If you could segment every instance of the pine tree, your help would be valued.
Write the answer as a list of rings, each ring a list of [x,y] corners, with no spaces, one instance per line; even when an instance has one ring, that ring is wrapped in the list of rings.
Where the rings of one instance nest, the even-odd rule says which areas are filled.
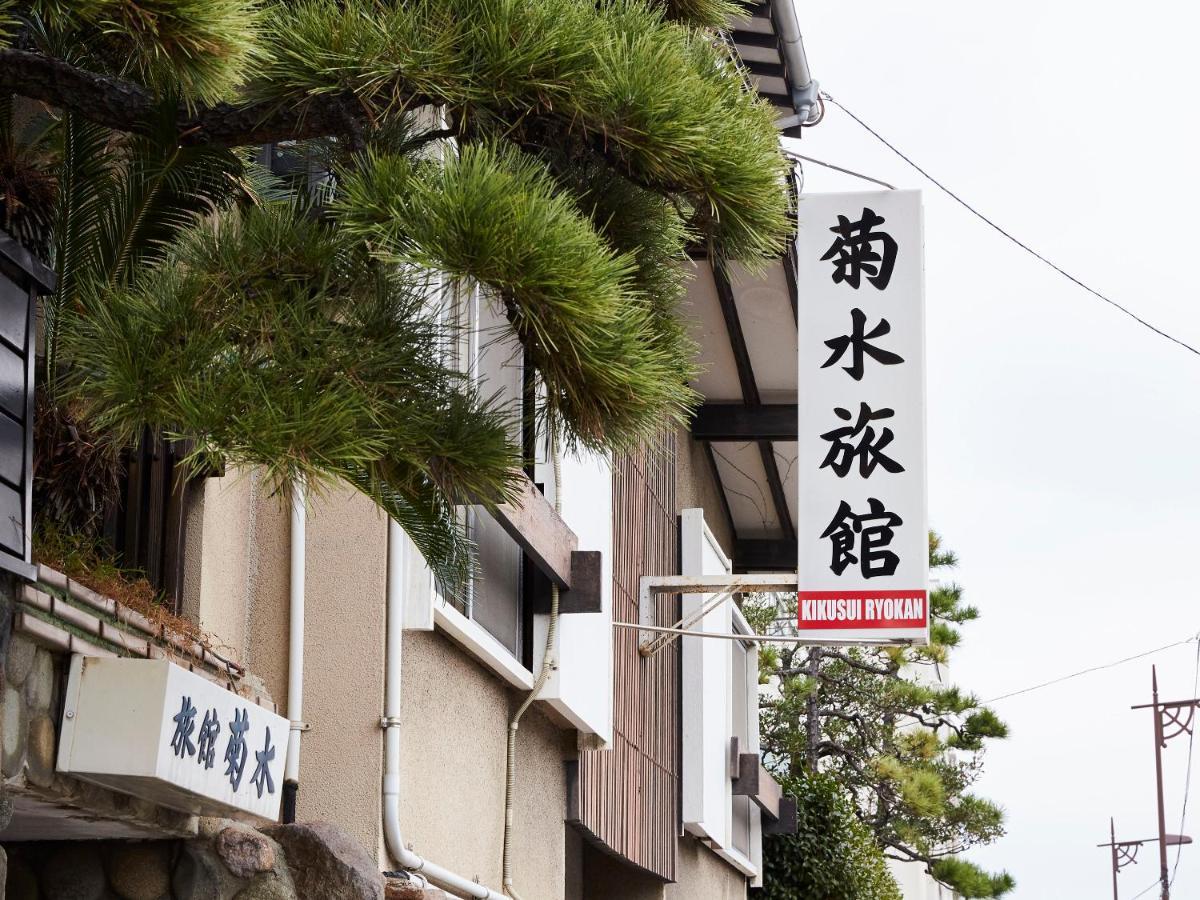
[[[922,863],[935,878],[969,898],[1000,897],[1016,884],[1006,872],[992,876],[958,855],[974,845],[988,843],[1003,835],[1002,809],[970,791],[981,772],[986,741],[1006,737],[1006,725],[975,696],[941,682],[940,671],[962,639],[959,626],[979,618],[978,609],[963,602],[963,589],[955,583],[936,583],[930,597],[931,629],[929,646],[917,648],[808,648],[779,645],[761,650],[760,670],[774,687],[762,704],[762,747],[783,782],[800,782],[813,772],[832,777],[849,796],[886,857]],[[787,630],[797,615],[794,596],[747,604],[743,610],[757,630]],[[957,562],[932,532],[929,547],[931,570],[951,568]]]
[[[122,443],[150,428],[193,442],[195,461],[264,466],[277,482],[350,480],[404,526],[446,583],[460,582],[470,567],[453,509],[464,502],[494,504],[511,495],[521,450],[510,443],[504,415],[436,354],[445,338],[423,304],[439,278],[479,285],[503,313],[540,381],[544,421],[561,443],[605,450],[628,448],[689,415],[694,352],[678,312],[685,256],[691,247],[752,264],[781,252],[789,227],[787,173],[770,107],[750,89],[719,30],[736,9],[725,0],[115,0],[0,2],[0,77],[9,92],[37,104],[59,135],[53,216],[20,214],[27,231],[42,222],[62,281],[50,304],[52,384],[71,413]],[[254,147],[287,141],[321,163],[322,194],[255,192]],[[26,184],[44,187],[31,154],[11,143],[8,156],[28,168]],[[5,190],[6,219],[13,222],[18,192]]]

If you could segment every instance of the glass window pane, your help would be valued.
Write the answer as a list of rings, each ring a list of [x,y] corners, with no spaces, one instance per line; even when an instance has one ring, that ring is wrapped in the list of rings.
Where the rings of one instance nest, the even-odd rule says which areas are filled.
[[[520,548],[492,517],[480,507],[473,507],[472,512],[472,538],[476,542],[478,571],[472,589],[471,617],[483,627],[515,656],[520,658],[521,640],[521,570],[522,554]]]
[[[751,752],[748,692],[749,649],[739,641],[733,641],[732,704],[733,736],[737,738],[740,753]],[[749,857],[751,846],[751,799],[747,796],[733,796],[732,833],[733,843],[736,849]]]

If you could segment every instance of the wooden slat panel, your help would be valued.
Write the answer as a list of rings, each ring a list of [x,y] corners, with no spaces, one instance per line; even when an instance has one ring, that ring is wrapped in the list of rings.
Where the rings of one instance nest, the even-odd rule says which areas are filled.
[[[580,759],[579,824],[598,843],[637,866],[669,881],[675,877],[675,842],[679,826],[679,656],[678,641],[648,660],[638,654],[636,630],[616,629],[614,636],[614,736],[611,750],[583,752]],[[675,497],[675,436],[666,434],[659,445],[618,459],[614,462],[614,566],[613,617],[620,621],[636,621],[639,578],[644,574],[677,574],[677,515]],[[674,596],[657,599],[655,623],[669,626],[680,618],[680,597]]]
[[[185,530],[187,481],[179,463],[187,449],[147,430],[138,445],[124,453],[119,503],[106,517],[104,533],[118,559],[124,567],[142,572],[153,587],[161,592],[174,611],[178,611]]]

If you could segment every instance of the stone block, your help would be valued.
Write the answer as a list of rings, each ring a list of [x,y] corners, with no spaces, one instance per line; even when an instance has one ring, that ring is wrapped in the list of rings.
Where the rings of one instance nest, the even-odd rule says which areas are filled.
[[[426,886],[417,880],[406,880],[395,878],[389,878],[386,883],[385,894],[385,900],[450,900],[449,895],[438,889]]]
[[[50,717],[44,714],[37,714],[30,720],[27,744],[26,771],[28,780],[38,786],[48,788],[53,784],[55,777],[56,747],[56,736],[54,724]]]
[[[175,900],[231,900],[245,887],[245,882],[228,871],[208,840],[196,839],[184,843],[172,877],[172,895]]]
[[[158,900],[169,895],[171,890],[170,853],[171,847],[167,841],[118,843],[113,845],[108,858],[109,882],[114,892],[124,900]]]
[[[41,868],[41,886],[42,896],[56,900],[103,900],[107,895],[107,883],[99,847],[95,842],[71,842],[59,845],[49,856]]]
[[[12,820],[14,812],[14,806],[12,797],[8,792],[0,793],[0,832],[7,828]]]
[[[283,849],[299,900],[384,900],[384,880],[370,854],[343,830],[330,823],[317,822],[263,827],[262,831],[277,842]]]
[[[58,571],[40,564],[38,566],[37,579],[39,583],[55,589],[65,594],[68,592],[68,579],[66,575]]]
[[[24,683],[26,698],[31,709],[35,712],[46,712],[50,710],[53,699],[54,685],[54,671],[53,658],[49,651],[38,647],[36,652],[32,670]]]
[[[27,718],[24,697],[19,689],[10,684],[6,684],[0,697],[2,708],[0,712],[0,726],[4,730],[0,737],[0,768],[5,776],[12,777],[21,774],[24,762],[27,731]]]
[[[36,652],[38,648],[33,642],[23,635],[14,635],[8,647],[5,665],[5,671],[8,681],[16,685],[22,685],[32,669]]]
[[[252,879],[257,875],[272,870],[276,863],[276,845],[274,841],[250,827],[233,823],[218,833],[214,843],[217,854],[232,873],[241,878]]]
[[[261,876],[237,894],[235,900],[297,900],[297,895],[293,885],[289,880],[272,873]]]

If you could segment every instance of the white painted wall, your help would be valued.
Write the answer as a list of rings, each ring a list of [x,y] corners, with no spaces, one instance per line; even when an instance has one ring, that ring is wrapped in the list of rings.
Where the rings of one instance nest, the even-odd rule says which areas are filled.
[[[578,550],[600,550],[602,562],[601,582],[602,610],[598,613],[573,613],[560,616],[558,626],[558,667],[543,688],[539,697],[581,731],[594,735],[606,745],[612,738],[612,680],[613,652],[612,604],[613,526],[612,471],[606,456],[581,449],[577,454],[562,454],[561,516],[579,539]],[[541,669],[549,616],[535,615],[534,620],[534,671]],[[555,489],[552,474],[546,466],[546,497],[553,502]],[[539,481],[544,473],[539,465]]]
[[[929,875],[925,872],[923,864],[888,860],[888,867],[900,887],[904,900],[961,900],[958,894],[940,885]]]

